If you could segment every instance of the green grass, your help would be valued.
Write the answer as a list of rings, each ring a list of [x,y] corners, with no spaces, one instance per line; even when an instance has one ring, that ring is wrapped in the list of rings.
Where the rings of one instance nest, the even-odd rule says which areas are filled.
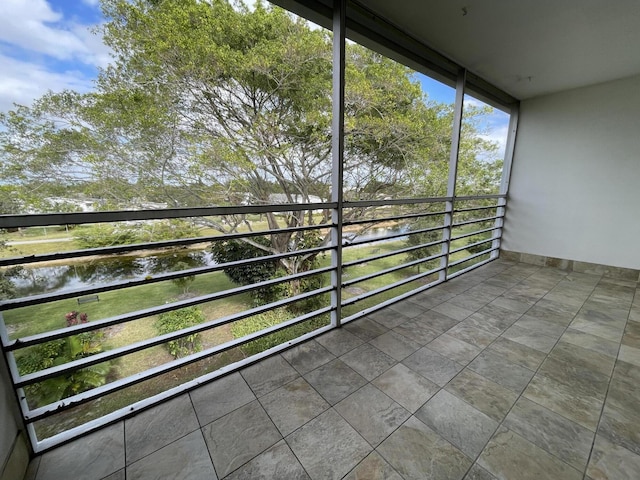
[[[3,316],[13,338],[32,335],[64,327],[65,323],[64,315],[68,312],[74,310],[87,313],[91,322],[101,319],[163,304],[180,295],[183,291],[171,282],[167,281],[107,292],[99,293],[100,301],[79,305],[75,298],[56,301],[40,305],[36,305],[3,312]],[[197,276],[190,288],[192,292],[208,293],[226,290],[235,286],[221,271]],[[224,304],[238,308],[247,306],[248,296],[228,298]],[[135,329],[131,328],[132,337]]]

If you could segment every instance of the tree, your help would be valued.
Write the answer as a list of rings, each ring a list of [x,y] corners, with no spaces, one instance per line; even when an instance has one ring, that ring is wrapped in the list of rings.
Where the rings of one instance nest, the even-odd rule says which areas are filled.
[[[114,50],[114,63],[101,71],[94,91],[83,95],[76,92],[49,93],[29,107],[19,107],[0,118],[5,173],[34,192],[51,189],[50,177],[83,188],[84,192],[116,205],[140,197],[163,197],[173,206],[218,204],[271,203],[273,193],[281,193],[288,203],[309,202],[314,196],[328,201],[331,170],[331,36],[282,10],[257,3],[253,11],[242,5],[234,7],[224,0],[102,0],[103,11],[108,20],[102,28],[105,42]],[[452,116],[451,106],[428,102],[411,70],[355,43],[347,44],[345,152],[345,198],[368,199],[388,195],[436,195],[445,184]],[[266,244],[245,238],[244,242],[266,254],[294,251],[310,244],[308,233],[292,231],[272,234]],[[328,218],[307,212],[291,212],[285,215],[265,214],[270,229],[310,225]],[[278,267],[290,274],[306,271],[313,265],[316,254],[280,258]],[[243,215],[210,220],[213,227],[224,233],[236,232],[241,225],[252,227]],[[328,235],[314,243],[327,243]],[[346,218],[363,213],[353,210]]]

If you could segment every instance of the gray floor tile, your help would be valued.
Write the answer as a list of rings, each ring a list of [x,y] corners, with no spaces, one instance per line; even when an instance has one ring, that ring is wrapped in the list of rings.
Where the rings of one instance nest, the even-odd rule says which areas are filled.
[[[333,354],[337,356],[342,355],[364,343],[364,341],[343,328],[337,328],[316,338],[316,341],[323,346]]]
[[[447,334],[480,348],[485,348],[497,338],[497,335],[490,333],[487,331],[462,322],[446,332]]]
[[[256,398],[242,376],[237,372],[228,375],[202,386],[190,392],[190,396],[201,427],[250,402]]]
[[[464,321],[465,324],[478,328],[496,336],[500,335],[516,321],[521,316],[520,314],[503,309],[502,310],[511,314],[511,318],[503,316],[501,317],[492,316],[491,313],[486,313],[490,310],[496,311],[499,307],[488,305],[488,306],[473,314]]]
[[[539,480],[582,480],[582,473],[513,432],[502,428],[491,440],[477,461],[481,466],[500,479]]]
[[[463,308],[468,311],[475,312],[485,306],[490,302],[494,300],[498,295],[491,295],[475,293],[472,291],[468,291],[453,298],[448,302],[459,307]]]
[[[414,319],[399,326],[392,330],[422,345],[424,345],[428,343],[440,334],[427,326],[423,321]]]
[[[635,403],[633,406],[623,406],[618,402],[613,402],[608,399],[604,407],[598,430],[598,434],[619,445],[623,446],[636,454],[640,455],[640,402],[638,397],[628,401],[628,404]]]
[[[458,374],[445,388],[448,392],[453,394],[470,404],[488,416],[499,422],[503,419],[517,398],[517,394],[499,385],[472,371],[467,368]]]
[[[377,378],[371,382],[375,386],[397,402],[410,412],[413,413],[438,391],[439,387],[435,384],[402,364],[397,364]]]
[[[457,397],[442,389],[415,413],[416,417],[458,448],[470,458],[475,458],[482,450],[498,426],[497,422]]]
[[[258,401],[254,401],[203,427],[202,431],[218,477],[224,477],[279,441],[282,437]]]
[[[600,374],[589,369],[578,363],[571,363],[559,360],[555,357],[549,356],[543,363],[537,373],[546,377],[551,378],[573,390],[575,395],[583,395],[595,398],[604,401],[609,381],[609,376]]]
[[[640,472],[640,457],[621,446],[615,444],[597,434],[588,468],[586,473],[594,480],[634,479],[638,477],[638,472]]]
[[[367,316],[383,326],[390,329],[394,328],[410,320],[410,318],[399,312],[390,308],[383,308],[383,309],[373,312],[367,315]],[[420,308],[420,312],[424,312],[424,308]]]
[[[568,343],[585,348],[589,350],[615,358],[618,352],[619,344],[581,331],[570,328],[568,328],[560,338],[560,343]]]
[[[511,362],[532,370],[536,370],[546,357],[544,353],[522,344],[515,342],[503,337],[499,337],[487,349],[498,354]]]
[[[285,439],[309,475],[313,480],[342,478],[367,456],[373,449],[335,410],[330,409],[291,434]]]
[[[189,396],[186,394],[160,404],[133,417],[125,420],[126,450],[127,464],[130,464],[199,428],[198,422]]]
[[[373,339],[369,343],[381,351],[398,361],[402,360],[420,348],[420,344],[394,331],[390,331]]]
[[[372,319],[365,317],[364,318],[347,323],[343,328],[365,341],[368,341],[384,333],[389,330],[387,327],[383,326]]]
[[[297,378],[300,374],[285,360],[279,355],[274,355],[244,369],[240,372],[243,377],[256,396],[262,396]]]
[[[622,344],[636,349],[640,348],[640,323],[636,322],[627,322],[624,332],[622,340]]]
[[[443,386],[449,382],[457,373],[461,371],[463,367],[459,364],[425,347],[419,350],[404,360],[403,364],[439,386]]]
[[[547,336],[557,339],[563,334],[566,329],[566,325],[561,325],[528,315],[529,314],[525,314],[512,325],[540,332]]]
[[[503,425],[539,447],[556,456],[580,471],[585,471],[594,435],[593,432],[525,398],[520,398],[516,403],[504,421]]]
[[[335,408],[363,438],[369,442],[374,448],[409,417],[410,413],[373,385],[367,384],[337,404]]]
[[[62,447],[47,452],[42,455],[36,478],[38,480],[58,480],[67,478],[81,480],[97,480],[124,468],[125,464],[124,422],[120,422],[90,434]]]
[[[490,303],[490,305],[494,305],[514,312],[522,314],[532,307],[529,303],[525,303],[518,300],[511,299],[500,296]]]
[[[519,326],[514,324],[503,333],[503,337],[545,353],[549,353],[557,342],[558,338],[545,335],[540,332]]]
[[[453,319],[458,321],[462,321],[470,315],[475,312],[462,307],[452,303],[452,299],[433,308],[432,310],[447,316]]]
[[[343,480],[402,480],[402,477],[375,451],[370,454],[351,471]]]
[[[126,474],[129,480],[147,480],[164,479],[169,480],[180,478],[198,480],[213,480],[217,479],[210,456],[201,432],[197,430],[128,466]]]
[[[618,359],[627,363],[634,364],[632,365],[640,366],[640,349],[631,347],[626,345],[621,345],[620,350],[618,355]]]
[[[126,469],[121,469],[108,476],[103,478],[102,480],[126,480]],[[25,476],[24,480],[29,480],[29,476]],[[215,477],[211,477],[212,479],[213,480],[217,477],[213,476]],[[215,476],[215,471],[214,474]]]
[[[440,480],[461,480],[472,463],[463,453],[440,436],[415,417],[412,417],[378,447],[378,451],[393,468],[401,474],[404,479],[411,480],[423,480],[427,479]]]
[[[437,352],[446,357],[463,365],[469,362],[478,355],[482,351],[479,347],[472,345],[457,338],[449,335],[445,333],[441,335],[428,344],[427,345],[428,348]]]
[[[305,375],[305,379],[332,405],[338,402],[367,383],[366,379],[352,369],[340,360],[336,359]]]
[[[452,327],[459,323],[459,321],[440,313],[433,310],[429,310],[422,315],[416,319],[423,325],[427,327],[432,331],[438,333],[442,333],[448,330]]]
[[[551,378],[541,375],[535,375],[523,394],[527,398],[585,427],[594,432],[596,428],[600,414],[603,402],[597,398],[584,395],[577,394],[574,389],[559,382]]]
[[[303,378],[299,378],[260,398],[260,402],[273,422],[279,430],[284,437],[289,434],[330,407],[330,406]]]
[[[309,480],[308,475],[291,450],[283,439],[225,478],[225,480],[273,480],[277,479],[290,480]]]
[[[366,379],[370,381],[372,380],[397,363],[395,359],[384,353],[370,344],[364,344],[340,357],[342,361]]]
[[[489,350],[485,350],[468,365],[468,368],[492,381],[517,393],[521,393],[534,375],[533,371],[521,366],[508,361],[498,354],[494,353]]]
[[[399,314],[409,319],[419,316],[424,313],[427,309],[419,304],[408,301],[401,301],[393,304],[388,308],[397,314]],[[386,322],[381,323],[388,328],[393,328]]]
[[[302,375],[303,375],[328,362],[336,357],[324,347],[313,339],[304,343],[298,345],[282,353],[282,357],[286,360]]]
[[[497,478],[476,463],[471,468],[467,474],[464,478],[464,480],[498,480]]]

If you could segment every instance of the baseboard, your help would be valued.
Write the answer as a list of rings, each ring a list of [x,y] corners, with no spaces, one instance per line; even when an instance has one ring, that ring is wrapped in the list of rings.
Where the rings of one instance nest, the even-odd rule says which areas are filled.
[[[593,274],[613,278],[640,282],[640,270],[579,261],[544,256],[520,252],[501,250],[499,255],[503,259],[540,266],[546,266],[579,273]]]
[[[30,460],[29,449],[25,437],[20,432],[15,439],[8,457],[0,475],[0,480],[19,480],[23,479],[27,470]]]

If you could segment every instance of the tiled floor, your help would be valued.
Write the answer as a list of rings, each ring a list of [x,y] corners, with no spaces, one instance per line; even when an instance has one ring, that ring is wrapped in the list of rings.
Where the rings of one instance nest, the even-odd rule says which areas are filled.
[[[640,286],[635,282],[498,261],[276,356],[35,459],[29,473],[38,480],[70,478],[107,479],[381,479],[640,479]]]

